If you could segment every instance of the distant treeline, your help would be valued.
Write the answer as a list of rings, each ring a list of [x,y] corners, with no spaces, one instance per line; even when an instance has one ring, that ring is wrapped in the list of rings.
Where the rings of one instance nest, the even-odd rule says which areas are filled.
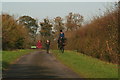
[[[81,25],[83,21],[83,17],[82,15],[70,12],[66,17],[65,20],[66,21],[64,24],[63,20],[64,19],[59,16],[58,16],[51,20],[48,18],[43,19],[43,21],[38,22],[38,20],[33,18],[29,16],[23,15],[25,16],[21,16],[17,19],[15,19],[15,16],[12,16],[8,14],[4,13],[1,15],[0,16],[2,19],[2,46],[3,50],[8,50],[19,49],[30,48],[30,46],[35,45],[36,45],[37,41],[39,40],[43,41],[42,42],[44,48],[44,44],[47,39],[49,39],[54,46],[54,43],[55,39],[57,40],[59,33],[59,32],[62,28],[63,31],[68,30],[66,31],[71,30],[75,30],[80,27],[81,27]],[[38,28],[40,27],[41,29],[39,30]]]

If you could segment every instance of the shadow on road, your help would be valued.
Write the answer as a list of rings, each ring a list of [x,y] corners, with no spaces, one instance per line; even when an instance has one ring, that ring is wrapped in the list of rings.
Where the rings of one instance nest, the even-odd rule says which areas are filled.
[[[14,64],[14,66],[13,64],[9,70],[4,70],[2,75],[4,79],[5,78],[56,78],[59,77],[55,75],[54,71],[52,71],[48,68],[46,67],[36,66],[32,66],[28,64]]]
[[[7,69],[10,65],[8,62],[2,61],[2,69]],[[1,64],[1,63],[0,62],[0,64]]]

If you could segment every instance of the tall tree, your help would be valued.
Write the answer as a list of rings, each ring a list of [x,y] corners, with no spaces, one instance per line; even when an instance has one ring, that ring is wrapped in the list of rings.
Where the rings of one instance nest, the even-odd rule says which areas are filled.
[[[38,25],[37,20],[29,16],[23,16],[19,17],[19,19],[17,21],[18,23],[23,25],[28,29],[29,33],[30,37],[31,35],[31,39],[33,42],[33,44],[36,44],[36,33],[39,26]]]
[[[60,30],[64,30],[65,28],[63,21],[63,19],[59,16],[57,17],[55,17],[54,20],[54,28],[53,28],[55,33],[54,36],[55,37],[57,37],[59,33]]]
[[[43,20],[45,21],[40,23],[41,27],[40,33],[41,33],[42,40],[45,41],[47,39],[51,39],[52,33],[52,23],[51,25],[49,18],[48,20],[47,18]]]
[[[22,24],[28,28],[31,35],[35,35],[37,31],[38,26],[37,22],[38,21],[33,18],[29,16],[22,16],[18,18],[20,19],[16,20],[21,24]]]
[[[72,12],[67,15],[69,16],[66,16],[66,24],[67,30],[75,30],[79,28],[82,24],[83,20],[83,16],[79,14],[75,13],[73,14]]]
[[[56,31],[63,30],[64,29],[64,25],[63,20],[59,15],[58,17],[54,18],[54,23],[55,21],[54,27],[55,32]]]

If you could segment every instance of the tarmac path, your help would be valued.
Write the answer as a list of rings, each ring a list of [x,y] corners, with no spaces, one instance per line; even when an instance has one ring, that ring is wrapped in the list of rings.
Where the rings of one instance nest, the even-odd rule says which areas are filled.
[[[12,78],[21,78],[19,79],[24,78],[80,78],[80,76],[71,70],[71,69],[64,65],[55,58],[52,54],[53,53],[48,54],[44,51],[37,51],[33,52],[30,52],[32,53],[22,56],[18,61],[17,60],[15,64],[11,65],[11,67],[7,70],[2,72],[3,79]]]

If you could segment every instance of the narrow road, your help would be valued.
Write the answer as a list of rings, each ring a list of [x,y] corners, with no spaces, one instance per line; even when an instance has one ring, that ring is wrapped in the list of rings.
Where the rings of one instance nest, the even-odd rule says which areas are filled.
[[[36,51],[34,52],[29,54],[21,57],[16,63],[11,66],[9,70],[3,71],[3,78],[79,78],[81,77],[67,67],[61,63],[57,60],[56,59],[51,53],[49,54],[48,54],[44,51]]]

